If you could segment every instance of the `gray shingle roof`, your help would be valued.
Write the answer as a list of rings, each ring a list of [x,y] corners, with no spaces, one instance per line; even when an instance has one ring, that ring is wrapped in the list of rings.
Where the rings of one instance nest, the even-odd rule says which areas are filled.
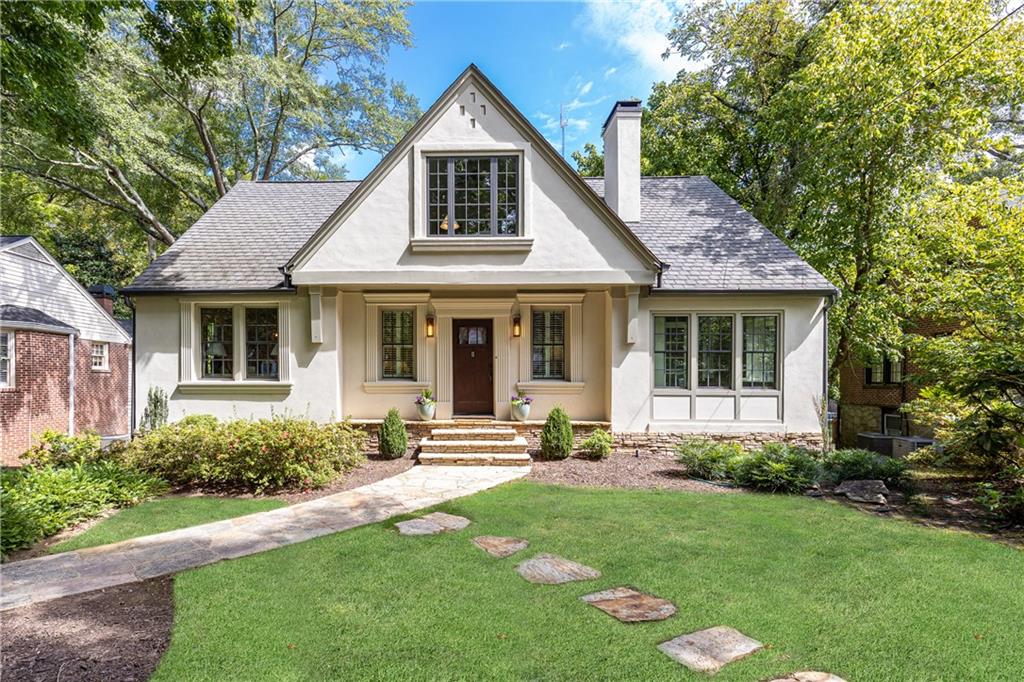
[[[267,290],[283,285],[280,269],[358,185],[358,181],[337,182],[239,183],[136,279],[124,293],[151,291]],[[644,177],[641,182],[642,220],[628,226],[666,265],[660,288],[668,290],[711,291],[777,290],[782,291],[823,291],[833,289],[831,284],[706,177]],[[597,195],[604,196],[603,178],[584,178]]]
[[[667,267],[662,274],[661,290],[728,291],[737,290],[822,291],[834,289],[829,282],[704,175],[684,177],[643,177],[641,181],[641,222],[628,225]],[[599,195],[604,196],[604,178],[584,178],[588,185]]]
[[[0,308],[0,326],[7,326],[16,327],[21,324],[39,327],[47,327],[68,332],[78,332],[75,328],[37,309],[4,303]]]
[[[333,182],[239,182],[123,291],[130,293],[150,290],[193,291],[242,290],[267,290],[282,286],[283,278],[279,270],[358,185],[358,181]]]

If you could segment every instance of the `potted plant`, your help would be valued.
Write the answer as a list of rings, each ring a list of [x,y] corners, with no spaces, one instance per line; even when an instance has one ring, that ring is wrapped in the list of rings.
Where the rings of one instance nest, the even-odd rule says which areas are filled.
[[[417,407],[419,416],[422,421],[428,421],[433,420],[436,408],[436,402],[433,398],[432,388],[425,388],[415,400]]]
[[[511,398],[511,410],[513,418],[518,421],[524,422],[528,419],[533,398],[527,395],[522,391],[518,391],[516,395]]]

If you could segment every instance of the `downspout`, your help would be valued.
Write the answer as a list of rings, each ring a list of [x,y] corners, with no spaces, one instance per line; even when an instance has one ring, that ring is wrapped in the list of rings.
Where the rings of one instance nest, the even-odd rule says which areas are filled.
[[[136,383],[136,338],[137,334],[136,325],[136,307],[132,298],[124,295],[123,299],[126,304],[132,310],[132,343],[131,362],[130,385],[130,414],[129,439],[133,438],[136,430],[136,394],[137,390]]]
[[[68,334],[69,346],[69,352],[68,359],[69,365],[68,380],[69,384],[68,407],[68,436],[74,436],[75,430],[75,400],[76,366],[76,355],[75,350],[76,336],[74,332]]]
[[[825,412],[824,420],[826,429],[829,429],[829,438],[832,438],[831,431],[832,425],[828,418],[829,414],[829,336],[828,313],[835,300],[835,294],[831,294],[825,298],[823,313],[823,355],[822,366],[823,374],[822,379],[823,401],[822,405]]]

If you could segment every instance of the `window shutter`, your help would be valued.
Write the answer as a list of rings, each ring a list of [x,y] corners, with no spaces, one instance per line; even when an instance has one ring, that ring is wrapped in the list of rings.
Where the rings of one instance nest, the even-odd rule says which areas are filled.
[[[533,379],[557,379],[561,380],[565,378],[565,312],[561,310],[533,310],[532,315],[532,365],[531,369]]]

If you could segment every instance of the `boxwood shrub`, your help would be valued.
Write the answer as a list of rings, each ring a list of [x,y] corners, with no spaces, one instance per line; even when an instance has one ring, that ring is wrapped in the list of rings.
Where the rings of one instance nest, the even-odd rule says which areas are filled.
[[[743,448],[737,443],[721,443],[705,438],[691,438],[682,442],[676,447],[677,461],[685,466],[691,477],[708,480],[725,480],[729,478],[730,472],[730,461],[744,454]]]
[[[738,485],[768,492],[796,493],[804,490],[816,481],[819,471],[819,463],[809,451],[782,443],[767,443],[759,449],[732,459],[729,463],[729,477]]]
[[[540,442],[541,455],[546,459],[555,460],[565,459],[572,454],[574,443],[574,435],[570,419],[564,409],[559,406],[554,406],[549,413],[542,430]]]
[[[175,485],[195,485],[205,487],[240,488],[256,492],[291,487],[321,487],[364,461],[365,434],[345,422],[322,425],[307,419],[280,417],[256,420],[236,420],[221,422],[209,415],[197,415],[153,430],[135,439],[126,449],[125,458],[133,466],[159,475]]]

